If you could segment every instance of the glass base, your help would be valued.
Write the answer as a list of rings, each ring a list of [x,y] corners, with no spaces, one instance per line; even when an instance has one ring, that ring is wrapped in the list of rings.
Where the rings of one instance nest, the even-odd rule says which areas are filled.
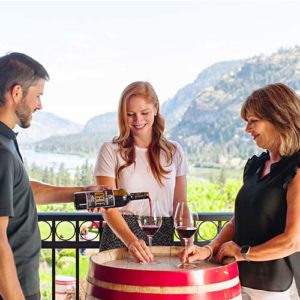
[[[128,256],[127,259],[127,263],[132,263],[136,262],[137,264],[137,260],[132,256]]]
[[[154,260],[150,262],[141,262],[137,261],[137,260],[134,256],[130,255],[128,256],[127,257],[127,263],[131,263],[144,264],[158,264],[162,263],[158,260],[154,258]]]
[[[150,264],[148,265],[154,264],[152,265],[156,264],[160,264],[162,263],[158,260],[154,259],[153,261],[149,262],[140,262],[140,264]]]
[[[177,268],[186,269],[193,269],[197,268],[197,265],[190,263],[181,263],[176,266]]]
[[[159,260],[155,259],[148,264],[161,264],[161,262]]]

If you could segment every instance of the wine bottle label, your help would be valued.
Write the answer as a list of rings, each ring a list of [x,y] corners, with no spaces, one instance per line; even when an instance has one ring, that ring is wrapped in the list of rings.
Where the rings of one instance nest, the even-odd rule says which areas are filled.
[[[97,207],[115,207],[115,198],[112,192],[112,190],[102,190],[104,191],[90,192],[86,192],[86,200],[87,208],[90,209]]]

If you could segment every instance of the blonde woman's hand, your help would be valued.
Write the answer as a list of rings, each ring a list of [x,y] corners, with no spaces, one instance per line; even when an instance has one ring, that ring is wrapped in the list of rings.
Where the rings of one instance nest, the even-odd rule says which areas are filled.
[[[135,240],[130,243],[129,242],[128,249],[129,253],[133,255],[137,261],[142,263],[144,262],[148,262],[146,263],[153,261],[153,256],[151,252],[146,244],[144,240]]]

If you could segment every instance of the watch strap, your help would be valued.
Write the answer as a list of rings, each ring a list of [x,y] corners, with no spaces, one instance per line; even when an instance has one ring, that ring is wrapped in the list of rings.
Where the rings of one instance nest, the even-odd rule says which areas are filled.
[[[244,245],[246,246],[242,246],[240,252],[245,261],[250,261],[248,257],[250,250],[251,247],[248,245]]]

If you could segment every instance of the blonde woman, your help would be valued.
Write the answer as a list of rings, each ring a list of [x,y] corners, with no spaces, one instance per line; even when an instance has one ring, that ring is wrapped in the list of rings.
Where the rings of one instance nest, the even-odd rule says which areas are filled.
[[[153,245],[172,245],[174,231],[172,215],[178,201],[186,201],[186,183],[187,165],[182,148],[178,143],[169,141],[163,136],[164,122],[159,110],[159,102],[155,91],[150,83],[140,81],[129,84],[122,93],[119,104],[118,112],[119,136],[114,138],[112,142],[104,143],[99,151],[94,173],[97,183],[111,186],[115,188],[123,188],[130,192],[149,192],[151,199],[158,201],[164,218],[162,227],[153,238]],[[149,262],[154,258],[145,243],[146,236],[141,231],[134,216],[140,209],[141,205],[140,201],[133,201],[120,210],[116,208],[105,211],[104,217],[109,225],[105,227],[100,248],[102,250],[126,246],[139,262]],[[122,215],[125,210],[127,214]]]

